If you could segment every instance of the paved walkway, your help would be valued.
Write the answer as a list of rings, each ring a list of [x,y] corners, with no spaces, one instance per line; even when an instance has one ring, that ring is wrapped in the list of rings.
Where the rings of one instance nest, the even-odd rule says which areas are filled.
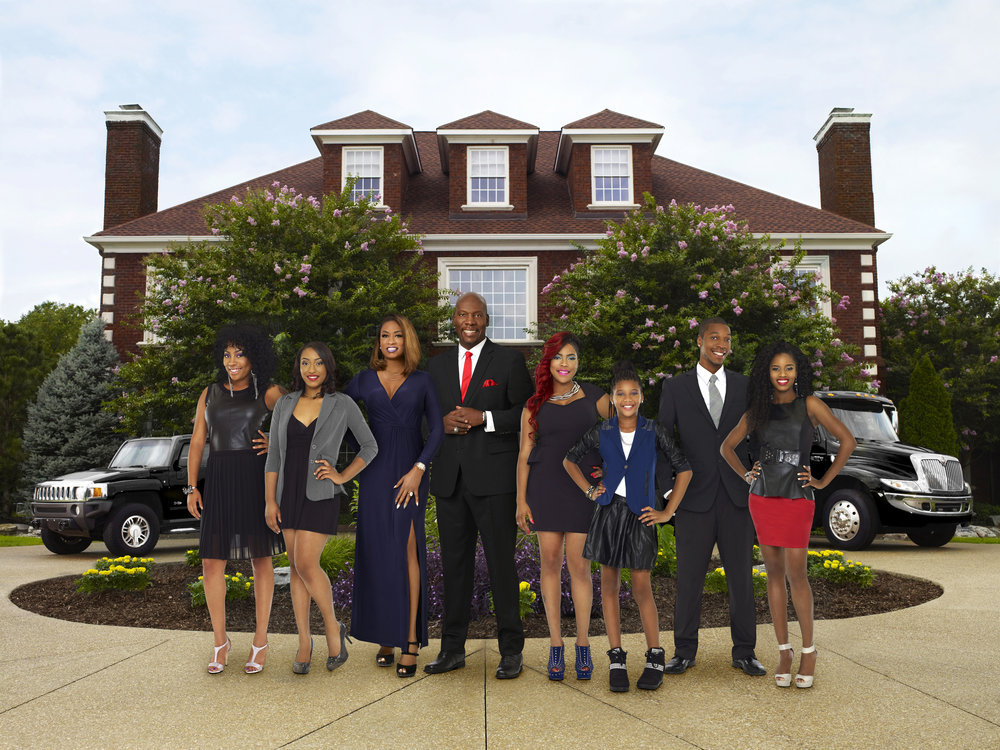
[[[374,667],[375,645],[354,644],[348,664],[332,674],[322,668],[326,653],[319,640],[316,670],[304,677],[291,674],[296,636],[272,635],[267,667],[261,675],[245,676],[239,668],[249,650],[250,634],[235,634],[230,668],[216,677],[205,673],[211,642],[206,633],[87,625],[46,618],[17,609],[8,599],[11,590],[24,582],[81,571],[106,552],[97,543],[84,554],[58,557],[40,547],[0,548],[0,748],[315,748],[346,747],[511,748],[550,743],[559,747],[698,748],[774,747],[983,748],[1000,746],[1000,661],[997,657],[1000,545],[953,544],[929,551],[905,542],[882,542],[852,557],[873,567],[935,580],[945,588],[942,598],[894,613],[817,623],[817,682],[812,690],[776,689],[771,679],[778,655],[770,626],[759,626],[757,653],[770,675],[751,679],[730,667],[728,629],[703,630],[697,665],[682,676],[668,676],[658,692],[609,693],[604,636],[593,639],[597,670],[594,681],[553,683],[546,678],[547,640],[531,639],[525,647],[526,671],[518,680],[498,681],[492,676],[499,658],[494,641],[470,641],[466,668],[449,674],[401,680],[392,671]],[[174,538],[161,543],[154,556],[161,562],[180,559],[190,540]],[[634,682],[644,647],[640,634],[624,638]],[[437,653],[437,642],[421,652],[421,665]],[[801,642],[794,622],[791,637],[797,651]]]

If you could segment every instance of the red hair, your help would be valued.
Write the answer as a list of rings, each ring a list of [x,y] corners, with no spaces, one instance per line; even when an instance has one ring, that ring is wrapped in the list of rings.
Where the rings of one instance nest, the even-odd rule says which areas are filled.
[[[546,342],[543,347],[541,358],[535,369],[535,393],[526,401],[526,407],[529,412],[529,424],[532,430],[531,437],[536,436],[538,431],[537,415],[541,407],[553,394],[553,380],[551,372],[551,362],[561,349],[568,344],[573,346],[578,355],[580,348],[579,339],[572,333],[565,331],[561,331],[552,335]]]

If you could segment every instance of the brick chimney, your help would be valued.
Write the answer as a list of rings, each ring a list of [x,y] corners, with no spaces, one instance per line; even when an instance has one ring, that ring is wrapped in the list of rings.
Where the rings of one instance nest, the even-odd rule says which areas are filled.
[[[833,108],[824,124],[814,137],[818,154],[821,208],[870,226],[875,226],[871,168],[870,127],[871,114],[854,113],[853,108]]]
[[[157,211],[159,156],[162,131],[152,117],[137,104],[126,104],[115,110],[105,112],[107,133],[104,230]]]

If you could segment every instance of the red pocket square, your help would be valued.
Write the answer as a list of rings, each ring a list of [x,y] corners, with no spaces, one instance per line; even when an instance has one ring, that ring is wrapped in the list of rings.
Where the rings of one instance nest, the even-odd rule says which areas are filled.
[[[497,385],[496,381],[492,379],[488,379],[483,382],[482,386],[483,388],[492,387]]]

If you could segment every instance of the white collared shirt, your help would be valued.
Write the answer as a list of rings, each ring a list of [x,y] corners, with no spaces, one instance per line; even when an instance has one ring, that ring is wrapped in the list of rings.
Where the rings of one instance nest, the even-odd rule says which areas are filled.
[[[709,407],[709,379],[713,373],[709,371],[699,363],[696,366],[696,374],[700,391],[706,406]],[[717,377],[716,385],[724,404],[726,393],[726,376],[724,367],[720,367],[718,371],[714,373]]]
[[[471,372],[474,373],[480,356],[482,352],[487,339],[485,338],[470,349],[466,349],[460,344],[458,347],[458,375],[460,387],[462,380],[462,376],[465,366],[466,356],[466,352],[472,352],[471,365]],[[491,412],[484,411],[485,419],[483,426],[486,432],[493,432],[494,428],[492,416]]]

